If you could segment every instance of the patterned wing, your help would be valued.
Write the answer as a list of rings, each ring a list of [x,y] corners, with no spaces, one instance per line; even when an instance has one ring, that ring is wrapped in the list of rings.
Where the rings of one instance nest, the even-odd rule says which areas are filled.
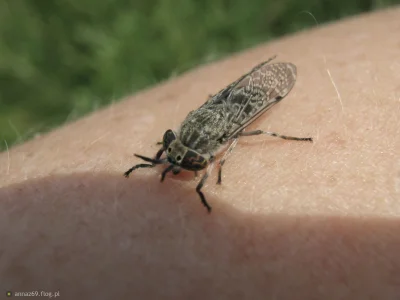
[[[226,100],[226,104],[229,111],[229,121],[232,126],[226,136],[227,140],[242,130],[267,110],[287,95],[295,84],[297,74],[295,65],[288,63],[283,63],[267,64],[267,62],[257,66],[250,72],[238,80],[234,85],[230,87],[228,98]]]
[[[201,107],[202,108],[208,107],[209,106],[225,104],[228,98],[232,91],[236,86],[239,83],[247,77],[251,75],[251,74],[264,67],[270,62],[277,57],[275,56],[274,56],[267,60],[267,61],[263,62],[256,66],[249,72],[245,74],[235,81],[223,89],[221,90],[216,94],[210,97]]]

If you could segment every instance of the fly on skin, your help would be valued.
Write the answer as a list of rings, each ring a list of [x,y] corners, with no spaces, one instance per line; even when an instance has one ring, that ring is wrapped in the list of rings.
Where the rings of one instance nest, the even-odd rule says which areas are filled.
[[[218,163],[219,167],[217,184],[221,184],[222,174],[222,168],[228,155],[232,152],[240,137],[264,134],[288,140],[305,141],[313,142],[311,137],[302,138],[282,135],[277,133],[260,130],[243,132],[245,128],[288,94],[296,82],[297,71],[295,65],[291,63],[270,63],[276,56],[259,64],[250,71],[210,98],[199,108],[190,112],[177,131],[169,129],[164,133],[162,146],[155,156],[151,158],[137,154],[134,155],[147,163],[136,164],[123,174],[128,178],[131,172],[140,168],[151,168],[162,163],[168,165],[161,174],[161,183],[165,178],[167,172],[178,174],[182,169],[195,172],[206,169],[196,189],[203,205],[211,212],[211,208],[201,190],[215,163],[215,156],[226,146],[230,143],[229,147]]]

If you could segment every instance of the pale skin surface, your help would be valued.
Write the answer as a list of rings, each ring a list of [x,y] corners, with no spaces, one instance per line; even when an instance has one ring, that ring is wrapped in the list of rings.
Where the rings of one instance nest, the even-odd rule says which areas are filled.
[[[62,128],[0,154],[0,287],[2,291],[60,290],[61,299],[213,299],[397,299],[400,294],[400,49],[400,12],[398,8],[349,20],[266,44],[223,61],[199,68]],[[314,138],[314,143],[286,141],[266,136],[241,138],[235,150],[225,163],[221,186],[216,185],[217,167],[202,190],[214,211],[208,215],[194,190],[200,178],[194,179],[193,173],[169,174],[164,183],[158,183],[162,167],[134,171],[128,180],[121,175],[134,164],[142,162],[133,153],[154,156],[158,149],[155,144],[167,129],[176,129],[189,111],[201,105],[207,97],[274,54],[278,54],[276,61],[290,61],[298,67],[298,80],[290,94],[249,128],[275,131],[284,134]]]

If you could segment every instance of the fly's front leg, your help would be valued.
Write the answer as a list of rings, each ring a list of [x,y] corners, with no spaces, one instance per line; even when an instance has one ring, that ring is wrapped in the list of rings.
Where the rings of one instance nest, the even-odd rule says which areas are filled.
[[[211,163],[204,174],[196,188],[196,191],[199,195],[202,203],[206,208],[208,211],[208,213],[211,213],[212,208],[211,207],[206,200],[204,195],[201,190],[204,184],[207,179],[213,168],[214,164],[213,159],[214,159],[213,157],[209,159]]]
[[[172,165],[169,166],[165,169],[164,170],[162,173],[162,175],[160,181],[163,182],[165,178],[166,174],[174,169],[174,165],[170,164]]]
[[[172,173],[175,175],[179,174],[181,170],[180,168],[175,166],[172,170]]]
[[[254,130],[256,131],[242,132],[237,135],[240,136],[251,136],[264,134],[276,137],[287,140],[305,141],[309,141],[311,142],[313,141],[312,137],[303,138],[299,137],[295,137],[283,135],[277,134],[279,133],[265,131],[261,130]]]
[[[180,168],[176,166],[171,164],[171,165],[166,168],[162,173],[161,180],[159,181],[163,182],[167,173],[171,171],[175,175],[179,174],[181,170]]]
[[[224,164],[227,158],[233,150],[237,144],[238,142],[238,137],[236,137],[231,144],[220,161],[219,160],[219,164],[218,179],[217,184],[221,184],[222,178],[222,167]]]
[[[124,171],[124,176],[128,178],[131,172],[132,172],[137,169],[142,168],[151,168],[156,166],[153,164],[138,164],[132,167],[128,170],[125,173]]]
[[[134,155],[146,161],[152,163],[150,164],[138,164],[132,167],[124,173],[124,175],[125,177],[129,177],[130,173],[137,169],[142,168],[151,168],[156,166],[154,165],[165,163],[164,160],[160,160],[160,158],[165,149],[161,148],[157,153],[154,159],[149,158],[139,155]]]

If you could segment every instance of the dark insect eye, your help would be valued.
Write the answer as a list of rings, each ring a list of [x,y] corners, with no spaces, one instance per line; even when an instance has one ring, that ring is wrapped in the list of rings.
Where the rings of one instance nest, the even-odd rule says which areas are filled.
[[[179,154],[176,158],[177,161],[180,161],[181,160],[181,156]]]
[[[164,133],[163,140],[163,145],[164,149],[167,149],[173,140],[174,141],[176,139],[176,135],[173,131],[169,129]]]

